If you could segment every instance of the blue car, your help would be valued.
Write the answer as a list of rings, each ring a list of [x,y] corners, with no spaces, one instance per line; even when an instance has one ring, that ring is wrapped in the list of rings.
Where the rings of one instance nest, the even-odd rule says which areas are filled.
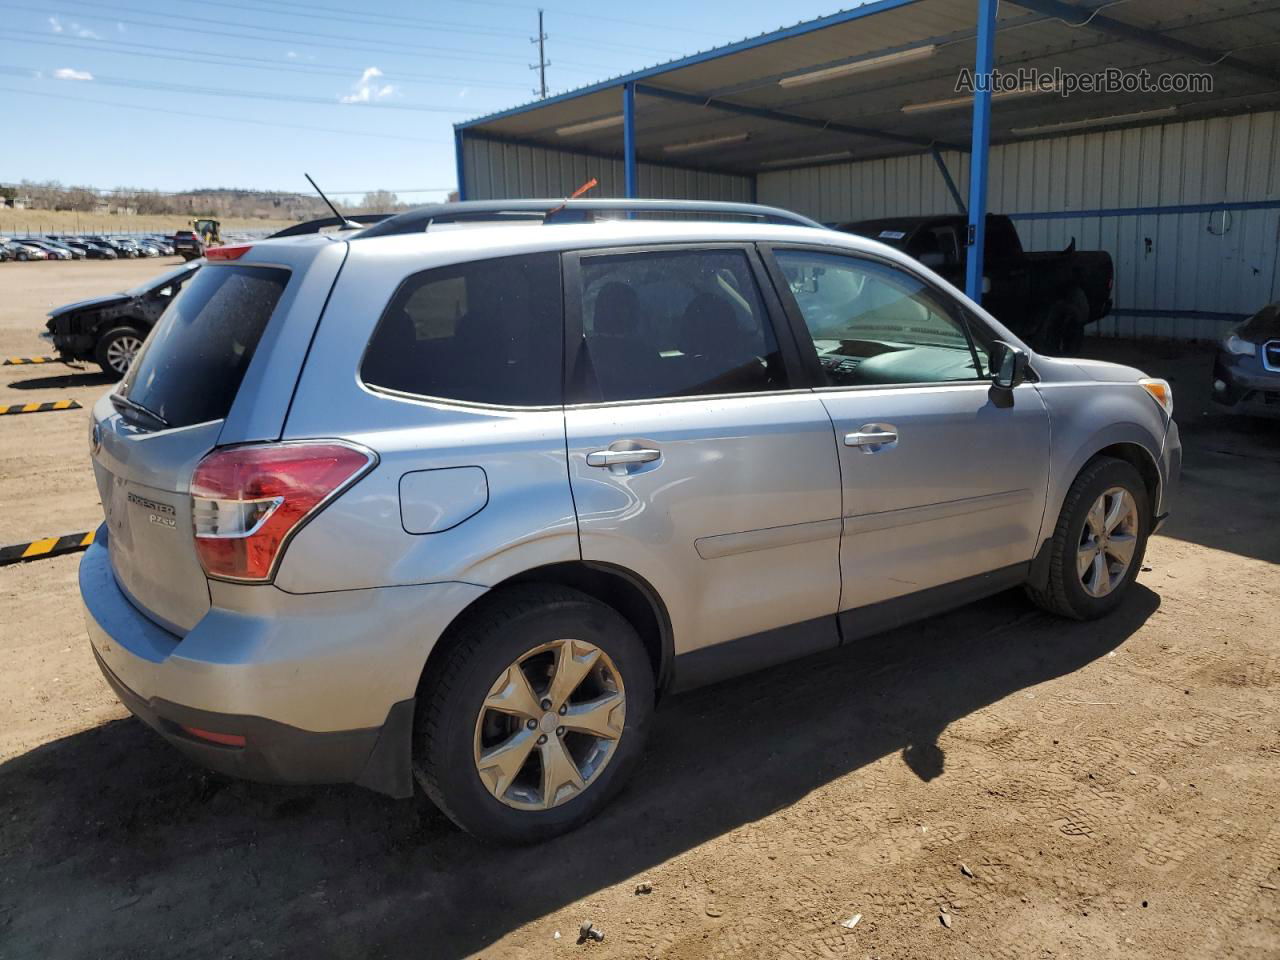
[[[1213,400],[1216,407],[1225,412],[1271,416],[1280,416],[1280,304],[1272,304],[1265,307],[1230,332],[1219,344],[1214,366]]]

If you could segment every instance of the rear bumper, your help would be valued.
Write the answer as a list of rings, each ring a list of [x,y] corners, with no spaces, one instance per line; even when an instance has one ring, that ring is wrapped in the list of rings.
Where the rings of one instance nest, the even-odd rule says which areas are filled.
[[[231,775],[269,782],[306,783],[354,782],[397,797],[411,794],[411,732],[415,689],[429,651],[452,618],[485,589],[468,584],[439,584],[384,590],[359,590],[313,595],[291,595],[270,586],[213,585],[213,606],[184,637],[167,631],[145,616],[120,589],[111,570],[105,526],[81,561],[79,580],[91,647],[108,683],[131,711],[197,762]],[[219,745],[192,734],[183,727],[244,738],[244,745]]]
[[[302,784],[356,783],[401,799],[413,795],[408,746],[412,728],[414,700],[394,704],[383,727],[316,734],[260,717],[216,713],[187,707],[158,698],[145,699],[130,688],[106,665],[95,647],[94,657],[106,680],[123,705],[175,747],[202,766],[227,775],[260,782]],[[245,738],[243,746],[216,744],[187,731],[192,729]]]

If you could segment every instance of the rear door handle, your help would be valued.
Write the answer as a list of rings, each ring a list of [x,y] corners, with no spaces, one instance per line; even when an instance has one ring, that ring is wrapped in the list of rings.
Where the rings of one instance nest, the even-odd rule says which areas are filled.
[[[661,455],[660,450],[642,448],[625,450],[602,450],[588,453],[586,459],[587,465],[594,467],[607,467],[619,465],[637,464],[651,462],[658,459]]]
[[[872,453],[877,452],[882,449],[889,449],[896,445],[899,439],[899,435],[895,429],[882,425],[872,425],[862,426],[857,432],[846,434],[843,441],[846,446],[862,448],[863,452]]]

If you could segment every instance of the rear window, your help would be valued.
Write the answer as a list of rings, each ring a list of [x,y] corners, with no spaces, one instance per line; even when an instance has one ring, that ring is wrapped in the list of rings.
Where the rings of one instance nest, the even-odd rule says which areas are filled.
[[[563,339],[559,255],[553,252],[469,262],[423,272],[406,279],[385,311],[370,342],[361,367],[361,377],[367,385],[420,396],[510,406],[552,405],[561,403]]]
[[[162,316],[127,375],[122,391],[128,398],[162,417],[172,428],[225,418],[269,319],[289,279],[288,269],[247,266],[219,266],[201,268]]]

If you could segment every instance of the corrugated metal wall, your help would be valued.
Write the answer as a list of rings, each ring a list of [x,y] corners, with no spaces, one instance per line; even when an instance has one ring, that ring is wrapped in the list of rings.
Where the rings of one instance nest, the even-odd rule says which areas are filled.
[[[593,177],[597,177],[601,184],[589,195],[597,197],[619,197],[625,194],[623,164],[621,160],[604,159],[526,145],[508,144],[468,137],[465,141],[465,173],[468,199],[502,199],[516,197],[564,197]],[[640,163],[637,170],[639,195],[643,197],[748,202],[752,200],[753,178],[644,163]]]
[[[989,210],[1009,215],[1242,202],[1273,202],[1280,198],[1280,115],[1271,112],[1106,132],[1097,132],[993,147],[991,157]],[[1116,264],[1116,304],[1123,313],[1101,321],[1098,332],[1105,335],[1216,338],[1233,321],[1203,314],[1249,314],[1277,298],[1277,239],[1280,234],[1280,208],[1234,211],[1100,215],[1045,219],[1016,219],[1026,249],[1061,249],[1075,236],[1080,248],[1109,250]],[[955,206],[930,155],[765,173],[758,178],[758,200],[803,212],[825,222],[886,216],[954,212]],[[948,153],[944,157],[962,193],[967,195],[968,156]],[[1202,316],[1169,316],[1175,312]]]

